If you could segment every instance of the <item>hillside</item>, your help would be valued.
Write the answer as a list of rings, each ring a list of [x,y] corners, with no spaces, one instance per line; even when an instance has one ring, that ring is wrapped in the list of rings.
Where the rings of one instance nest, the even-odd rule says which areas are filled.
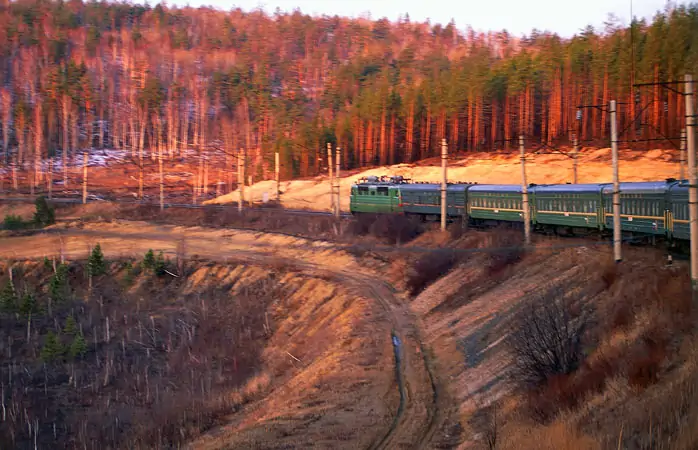
[[[452,149],[489,152],[514,148],[520,132],[528,139],[558,145],[569,144],[572,132],[589,144],[609,142],[609,114],[604,110],[577,107],[619,101],[618,124],[621,141],[671,138],[676,146],[684,120],[684,102],[681,94],[657,86],[635,90],[628,84],[676,81],[695,69],[698,58],[698,6],[669,6],[650,22],[634,21],[631,28],[611,18],[603,30],[585,29],[570,39],[534,30],[527,36],[513,36],[505,31],[476,32],[462,24],[417,23],[403,17],[399,21],[314,17],[301,12],[270,14],[257,10],[200,8],[109,2],[19,0],[5,3],[0,9],[0,63],[4,70],[0,101],[1,158],[5,186],[11,182],[13,167],[26,177],[22,187],[44,185],[45,173],[53,168],[56,184],[68,178],[68,167],[81,164],[81,153],[113,148],[127,154],[131,171],[121,182],[137,174],[144,161],[163,154],[167,166],[174,158],[183,158],[198,171],[191,183],[196,193],[204,183],[206,168],[234,170],[246,152],[246,175],[256,180],[271,178],[276,151],[280,154],[282,179],[318,176],[327,171],[326,143],[344,148],[343,168],[352,169],[414,162],[438,155],[441,139],[447,139]]]
[[[517,153],[474,153],[466,156],[458,155],[449,159],[448,180],[454,182],[501,183],[519,183],[521,179],[520,159]],[[678,151],[657,150],[645,151],[620,150],[619,174],[621,181],[645,181],[679,177],[679,162]],[[441,182],[441,160],[433,158],[414,164],[404,164],[352,171],[351,175],[342,177],[340,182],[341,206],[343,211],[349,211],[349,189],[359,178],[371,175],[401,175],[416,181]],[[281,204],[289,208],[330,210],[330,184],[326,176],[307,179],[280,182]],[[573,182],[572,158],[558,153],[530,155],[527,160],[527,178],[529,183],[545,184]],[[612,182],[612,167],[610,163],[610,149],[581,149],[578,160],[578,183],[603,183]],[[261,202],[265,192],[271,200],[275,196],[275,181],[263,181],[245,187],[246,201]],[[237,203],[240,191],[235,191],[205,202],[203,204],[218,204]]]
[[[25,448],[33,441],[41,447],[70,448],[95,445],[122,448],[146,448],[185,444],[212,429],[218,431],[210,438],[221,442],[219,426],[226,424],[226,441],[262,445],[267,448],[332,442],[331,448],[365,446],[380,437],[398,403],[391,386],[393,379],[389,330],[383,328],[380,309],[327,281],[303,275],[246,265],[219,265],[190,261],[169,270],[179,273],[179,279],[167,274],[158,275],[137,259],[109,260],[106,274],[97,276],[88,284],[81,261],[68,262],[60,301],[55,295],[55,275],[49,263],[27,261],[3,262],[0,268],[2,335],[0,372],[4,381],[3,402],[8,417],[0,425],[0,447]],[[18,300],[7,297],[10,269]],[[27,307],[26,295],[34,296],[33,314]]]
[[[533,249],[519,249],[520,230],[462,230],[457,226],[444,233],[422,223],[393,248],[388,244],[402,225],[399,218],[375,222],[362,232],[360,224],[351,224],[338,237],[317,217],[288,226],[304,225],[310,238],[252,231],[206,228],[228,223],[224,210],[157,214],[157,208],[119,209],[118,205],[96,203],[57,211],[66,220],[36,233],[3,231],[0,257],[5,258],[0,275],[0,294],[5,337],[0,348],[18,364],[1,366],[15,377],[28,373],[29,397],[11,395],[18,402],[31,402],[46,411],[61,407],[68,412],[55,432],[62,437],[89,417],[90,424],[104,425],[104,436],[77,434],[80,443],[98,439],[114,442],[187,444],[190,448],[283,448],[316,444],[323,448],[366,448],[381,441],[380,448],[410,448],[417,442],[428,448],[578,449],[647,448],[687,450],[695,448],[697,357],[692,333],[696,313],[690,301],[687,263],[666,264],[662,249],[624,246],[624,262],[616,266],[606,242],[535,235]],[[57,352],[48,330],[69,350],[81,326],[88,358],[60,360],[49,383],[41,372],[42,363]],[[106,253],[109,273],[90,278],[83,258],[98,241]],[[162,433],[159,437],[129,425],[128,418],[141,417],[142,401],[155,401],[157,414],[140,420]],[[168,273],[146,267],[143,256],[148,248],[165,251]],[[28,442],[34,437],[17,414],[0,429]],[[121,429],[104,422],[104,404],[119,405]],[[51,442],[52,425],[35,416],[34,428],[42,441]],[[27,339],[27,287],[39,304]],[[69,260],[68,285],[55,281],[61,254]],[[8,264],[22,301],[7,302]],[[127,221],[116,217],[139,213],[159,223]],[[1,210],[26,217],[31,209],[13,204]],[[126,401],[121,380],[139,389]],[[139,347],[155,334],[157,346]],[[177,430],[160,425],[163,420],[186,428]],[[191,364],[196,368],[200,384],[192,383]],[[92,387],[75,392],[74,380]],[[77,394],[81,406],[64,407]],[[243,354],[245,359],[251,372],[242,374]],[[41,396],[45,388],[60,395]],[[223,316],[208,313],[228,308]],[[345,241],[369,245],[349,247]],[[60,302],[47,303],[63,292]],[[67,316],[78,322],[68,328]],[[424,254],[425,247],[441,251]]]

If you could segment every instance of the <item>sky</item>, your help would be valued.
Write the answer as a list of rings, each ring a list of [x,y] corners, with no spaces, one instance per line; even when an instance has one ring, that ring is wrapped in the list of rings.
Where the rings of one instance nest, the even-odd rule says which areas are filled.
[[[370,13],[372,19],[387,18],[394,21],[408,12],[411,21],[422,21],[429,19],[432,24],[440,23],[445,25],[453,18],[458,29],[463,30],[470,26],[477,31],[499,31],[505,29],[511,34],[519,36],[530,33],[532,29],[555,32],[564,37],[570,37],[590,24],[601,31],[609,13],[613,13],[624,24],[629,24],[631,0],[482,0],[232,0],[169,0],[171,4],[182,6],[188,4],[194,7],[205,5],[227,10],[237,6],[246,11],[261,8],[272,14],[276,8],[291,12],[297,7],[304,13],[314,15],[335,15],[357,17]],[[666,7],[668,0],[632,0],[633,13],[637,17],[651,19],[656,12]],[[673,4],[687,4],[689,0],[675,0]]]

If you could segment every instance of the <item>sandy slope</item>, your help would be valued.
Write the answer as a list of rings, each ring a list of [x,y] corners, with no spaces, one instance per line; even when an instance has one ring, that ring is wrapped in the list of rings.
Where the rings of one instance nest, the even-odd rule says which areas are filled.
[[[501,183],[519,183],[521,176],[519,154],[472,153],[466,157],[449,161],[448,179],[454,182]],[[636,181],[659,180],[679,176],[678,152],[673,151],[653,150],[645,152],[624,150],[620,154],[620,176],[622,181]],[[330,208],[330,185],[326,176],[316,178],[280,182],[281,203],[288,208],[302,208],[326,210]],[[415,180],[440,182],[441,176],[440,161],[429,160],[418,164],[403,164],[371,169],[342,178],[340,184],[342,210],[349,210],[348,189],[361,177],[371,175],[401,175]],[[530,154],[527,160],[527,176],[529,182],[539,184],[572,182],[572,158],[561,154]],[[612,168],[610,164],[610,149],[584,149],[580,154],[578,162],[578,182],[610,182],[612,178]],[[275,192],[275,181],[262,181],[246,188],[245,199],[261,203],[265,192],[271,200]],[[235,191],[204,203],[211,204],[222,204],[238,202],[240,191]]]

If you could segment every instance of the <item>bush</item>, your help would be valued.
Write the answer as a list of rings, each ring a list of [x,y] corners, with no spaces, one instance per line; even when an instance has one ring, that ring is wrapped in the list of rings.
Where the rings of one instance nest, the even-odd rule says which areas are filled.
[[[497,248],[490,253],[486,268],[488,276],[493,276],[498,274],[508,267],[520,261],[523,255],[522,242],[522,237],[521,233],[503,229],[492,231],[492,239],[489,247]]]
[[[154,266],[154,272],[158,277],[162,277],[166,274],[167,266],[168,265],[166,260],[165,259],[162,251],[160,251],[155,261]]]
[[[432,283],[448,273],[454,266],[458,262],[458,258],[455,252],[442,250],[426,253],[416,261],[408,277],[406,285],[411,294],[414,295],[423,290]]]
[[[18,230],[24,228],[26,225],[20,216],[10,214],[5,216],[3,223],[3,228],[7,230]]]
[[[543,295],[528,301],[514,319],[513,329],[507,340],[514,360],[514,378],[517,383],[526,388],[537,388],[544,385],[553,378],[570,374],[578,368],[584,359],[583,338],[590,327],[591,323],[587,314],[574,314],[574,302],[557,289],[552,289]]]
[[[40,226],[45,226],[50,225],[55,223],[55,213],[54,209],[49,206],[44,196],[39,196],[35,202],[35,206],[36,210],[33,219],[34,223]]]
[[[397,244],[409,242],[423,232],[423,228],[418,219],[396,214],[360,214],[352,223],[349,232],[356,235],[371,235],[388,244]]]

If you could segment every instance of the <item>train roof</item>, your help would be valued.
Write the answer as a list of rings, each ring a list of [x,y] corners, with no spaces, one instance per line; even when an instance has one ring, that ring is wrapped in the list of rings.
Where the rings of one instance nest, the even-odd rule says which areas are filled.
[[[677,191],[688,192],[689,184],[690,186],[690,182],[691,181],[683,179],[685,180],[676,180],[676,182],[672,183],[670,187],[668,188],[672,191]]]
[[[521,185],[513,184],[491,184],[489,185],[474,185],[470,187],[469,192],[491,192],[514,193],[521,193]]]
[[[619,186],[621,193],[663,193],[670,189],[675,183],[675,181],[665,180],[667,181],[655,182],[656,181],[648,182],[621,182]],[[605,183],[603,186],[603,194],[613,194],[613,183]]]
[[[600,193],[604,185],[596,183],[588,183],[586,184],[561,184],[539,185],[532,186],[530,189],[531,192],[540,193]]]
[[[405,191],[419,191],[419,192],[439,190],[441,189],[441,185],[436,183],[416,183],[414,184],[405,184],[400,186],[400,190]],[[447,184],[447,191],[465,191],[468,187],[473,185],[463,184]]]

